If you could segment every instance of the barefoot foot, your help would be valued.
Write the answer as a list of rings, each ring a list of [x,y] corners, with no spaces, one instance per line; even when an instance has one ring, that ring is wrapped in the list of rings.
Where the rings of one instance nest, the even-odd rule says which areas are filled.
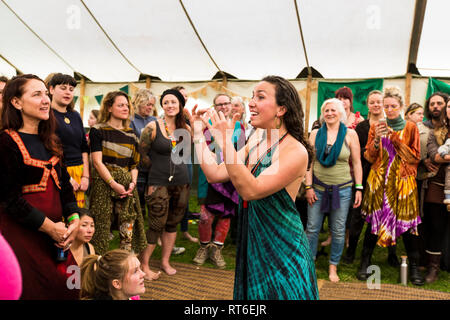
[[[177,270],[172,267],[169,265],[161,265],[161,269],[168,275],[171,276],[176,274]]]
[[[155,272],[151,271],[148,267],[146,268],[142,268],[142,270],[145,274],[144,279],[150,281],[156,280],[160,277],[161,271]]]
[[[330,265],[329,268],[329,280],[332,282],[336,283],[340,281],[340,279],[337,274],[337,266],[335,265]]]

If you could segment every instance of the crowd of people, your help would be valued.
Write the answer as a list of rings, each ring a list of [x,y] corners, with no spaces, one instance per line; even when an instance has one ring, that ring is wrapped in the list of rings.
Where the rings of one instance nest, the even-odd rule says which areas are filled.
[[[360,236],[366,222],[359,269],[354,271],[358,279],[366,281],[375,245],[388,247],[388,263],[394,267],[400,266],[395,247],[401,235],[409,261],[411,282],[415,285],[436,282],[440,270],[450,206],[450,116],[450,99],[445,93],[435,92],[422,108],[417,102],[405,107],[400,89],[393,87],[367,93],[368,119],[353,109],[353,92],[344,86],[320,106],[321,116],[314,124],[308,138],[304,133],[303,110],[298,92],[290,82],[278,76],[267,76],[256,85],[248,105],[249,121],[243,99],[220,93],[213,100],[213,109],[186,111],[187,92],[182,86],[164,90],[158,99],[164,114],[158,115],[156,109],[157,97],[148,89],[141,89],[132,97],[121,91],[111,91],[104,96],[100,109],[90,111],[87,133],[80,115],[74,108],[74,93],[77,83],[73,76],[57,73],[43,80],[31,74],[0,80],[2,92],[0,146],[1,181],[0,192],[0,252],[4,253],[0,265],[8,265],[8,279],[0,290],[0,299],[138,299],[145,291],[144,281],[158,281],[162,271],[171,277],[178,272],[170,263],[171,256],[186,251],[175,245],[178,225],[185,238],[200,245],[191,262],[201,266],[209,259],[218,269],[227,267],[222,251],[227,238],[237,244],[234,299],[318,299],[315,261],[318,254],[320,232],[327,216],[329,235],[322,247],[330,245],[329,280],[339,282],[338,267],[342,256],[344,263],[353,263]],[[200,164],[197,191],[200,208],[197,239],[189,233],[189,200],[193,179],[193,158]],[[161,247],[160,270],[150,270],[149,262],[157,245]],[[109,249],[116,229],[119,237],[119,249]]]

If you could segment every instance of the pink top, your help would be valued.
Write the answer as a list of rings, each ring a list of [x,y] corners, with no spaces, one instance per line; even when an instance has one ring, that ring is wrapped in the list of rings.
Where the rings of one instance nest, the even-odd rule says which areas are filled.
[[[140,300],[140,296],[138,295],[134,296],[133,296],[128,299],[130,300]]]
[[[20,298],[22,291],[22,277],[20,267],[17,259],[13,251],[8,243],[0,233],[0,300],[17,300]]]

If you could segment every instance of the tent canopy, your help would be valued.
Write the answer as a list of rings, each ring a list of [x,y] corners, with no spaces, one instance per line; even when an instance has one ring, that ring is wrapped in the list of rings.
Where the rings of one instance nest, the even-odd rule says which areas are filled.
[[[113,0],[1,0],[0,5],[0,27],[3,31],[0,43],[0,74],[11,76],[18,72],[36,74],[44,78],[52,72],[61,72],[87,78],[94,82],[132,82],[150,76],[165,81],[204,81],[225,73],[238,79],[257,80],[268,74],[275,74],[290,79],[297,78],[302,70],[316,69],[324,78],[344,79],[404,76],[414,65],[415,72],[425,76],[450,77],[449,42],[442,37],[449,31],[446,21],[450,6],[447,0],[373,0],[369,1],[351,0],[278,0],[131,0],[127,1]]]

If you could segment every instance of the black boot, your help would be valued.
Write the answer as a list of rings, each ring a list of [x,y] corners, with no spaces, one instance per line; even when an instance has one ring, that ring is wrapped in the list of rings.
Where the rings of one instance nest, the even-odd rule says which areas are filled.
[[[410,263],[409,276],[411,283],[417,286],[421,286],[424,285],[425,281],[424,278],[421,273],[420,273],[418,260],[414,259],[410,259]]]
[[[361,257],[361,262],[358,270],[356,275],[357,279],[362,281],[366,281],[369,275],[368,276],[367,270],[371,263],[370,259],[371,260],[369,256]]]
[[[419,251],[419,242],[420,238],[419,237],[408,232],[404,232],[402,236],[409,262],[409,278],[411,282],[415,285],[420,286],[424,285],[425,281],[424,278],[420,272],[419,267],[420,256]]]
[[[358,280],[364,281],[368,279],[367,269],[371,264],[371,259],[373,251],[376,245],[377,239],[378,237],[370,232],[370,223],[367,227],[364,238],[363,247],[361,255],[361,262],[356,276]]]

